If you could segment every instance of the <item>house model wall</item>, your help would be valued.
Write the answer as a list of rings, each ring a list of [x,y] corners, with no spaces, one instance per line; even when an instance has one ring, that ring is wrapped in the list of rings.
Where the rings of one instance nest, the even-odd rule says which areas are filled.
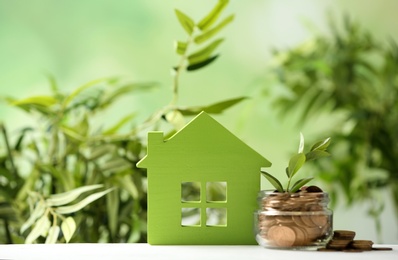
[[[248,146],[206,113],[202,112],[183,128],[168,140],[164,140],[163,132],[148,132],[148,154],[138,163],[136,167],[147,168],[148,174],[148,243],[153,244],[256,244],[253,232],[253,213],[257,206],[256,198],[260,187],[260,168],[271,166],[270,162]],[[189,218],[185,218],[186,215],[193,215]],[[186,191],[194,192],[186,195]]]

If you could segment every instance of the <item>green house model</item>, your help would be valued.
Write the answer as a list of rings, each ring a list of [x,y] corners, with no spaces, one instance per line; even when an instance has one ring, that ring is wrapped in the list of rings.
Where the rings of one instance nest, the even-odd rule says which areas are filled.
[[[256,198],[260,187],[260,168],[271,166],[270,162],[239,139],[205,112],[201,113],[168,140],[164,140],[163,132],[148,132],[148,148],[147,155],[137,163],[137,167],[148,169],[148,244],[173,244],[210,245],[214,244],[235,245],[256,244],[253,232],[253,213],[257,206]]]

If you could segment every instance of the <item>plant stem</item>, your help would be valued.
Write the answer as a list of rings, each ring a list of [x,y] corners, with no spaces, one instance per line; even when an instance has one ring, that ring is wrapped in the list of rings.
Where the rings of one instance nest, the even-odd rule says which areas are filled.
[[[4,219],[4,226],[7,240],[7,244],[13,244],[13,242],[11,234],[9,227],[9,224],[7,219]]]
[[[171,102],[170,103],[171,106],[173,106],[177,104],[179,92],[179,78],[181,74],[181,72],[184,67],[185,60],[187,59],[187,54],[186,56],[187,51],[193,40],[193,33],[188,37],[187,42],[187,44],[184,52],[181,56],[180,60],[177,66],[174,70],[173,87],[173,98]]]
[[[7,133],[6,128],[5,128],[3,123],[0,124],[1,131],[3,135],[6,146],[8,156],[10,161],[11,167],[11,171],[14,177],[16,178],[17,176],[17,170],[15,166],[12,154],[11,149],[9,142]]]

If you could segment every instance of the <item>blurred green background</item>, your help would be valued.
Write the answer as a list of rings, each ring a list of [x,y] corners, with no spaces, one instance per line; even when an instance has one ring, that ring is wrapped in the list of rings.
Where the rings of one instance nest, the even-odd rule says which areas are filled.
[[[106,76],[119,76],[132,81],[154,81],[160,83],[160,88],[152,92],[127,97],[105,117],[111,122],[114,115],[128,110],[140,112],[137,121],[143,120],[156,109],[165,105],[171,97],[172,80],[169,69],[178,62],[173,50],[173,40],[184,39],[185,35],[178,23],[173,11],[176,7],[198,20],[215,3],[211,0],[189,0],[151,1],[111,0],[62,1],[48,0],[26,1],[16,0],[12,1],[0,0],[0,96],[12,96],[21,98],[37,94],[47,94],[48,84],[45,75],[49,73],[55,77],[62,89],[72,89],[90,80]],[[283,171],[290,153],[296,149],[300,131],[309,138],[313,135],[328,135],[328,126],[321,117],[304,126],[297,126],[294,116],[279,118],[264,92],[272,94],[278,91],[267,76],[267,70],[271,62],[271,52],[273,48],[281,49],[294,46],[310,38],[313,34],[307,25],[327,34],[327,14],[331,13],[333,17],[338,18],[347,13],[381,40],[389,37],[398,40],[397,14],[398,2],[393,0],[366,1],[356,0],[293,1],[261,0],[242,1],[232,0],[228,7],[228,12],[237,14],[235,21],[222,32],[227,41],[220,47],[221,56],[214,64],[198,72],[185,73],[181,79],[180,105],[206,104],[243,95],[252,98],[229,110],[217,119],[240,138],[273,162],[272,172]],[[360,238],[376,240],[376,232],[372,219],[367,215],[365,205],[357,204],[347,210],[343,201],[339,201],[334,213],[335,229],[354,229]],[[398,229],[391,202],[386,195],[387,206],[382,215],[383,235],[382,243],[398,243]],[[30,119],[16,109],[0,103],[0,119],[11,129],[25,125]],[[264,181],[263,188],[271,188]]]

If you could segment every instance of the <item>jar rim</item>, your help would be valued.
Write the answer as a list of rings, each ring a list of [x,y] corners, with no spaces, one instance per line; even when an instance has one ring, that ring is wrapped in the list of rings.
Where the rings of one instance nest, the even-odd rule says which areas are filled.
[[[276,197],[277,195],[284,196],[289,195],[294,197],[295,196],[300,196],[307,195],[312,196],[319,195],[323,194],[325,198],[329,196],[329,193],[324,191],[320,192],[313,192],[301,191],[293,193],[286,192],[279,192],[275,190],[260,190],[258,194],[262,197],[267,196],[275,195]]]

